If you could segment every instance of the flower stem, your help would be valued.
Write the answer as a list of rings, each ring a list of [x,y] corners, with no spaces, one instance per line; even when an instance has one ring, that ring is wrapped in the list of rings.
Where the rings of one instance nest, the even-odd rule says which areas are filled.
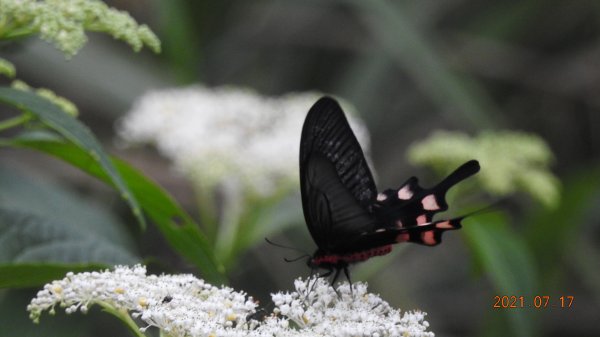
[[[31,115],[27,113],[25,113],[18,116],[4,120],[0,122],[0,131],[2,131],[23,124],[31,119]]]
[[[109,313],[115,316],[121,320],[130,330],[135,336],[140,337],[146,337],[144,333],[141,332],[139,327],[133,320],[126,310],[121,309],[117,309],[110,305],[102,303],[100,305],[104,311]]]
[[[206,236],[213,240],[215,239],[217,231],[217,214],[215,201],[212,188],[208,188],[204,186],[195,186],[195,190],[201,225],[204,228]]]

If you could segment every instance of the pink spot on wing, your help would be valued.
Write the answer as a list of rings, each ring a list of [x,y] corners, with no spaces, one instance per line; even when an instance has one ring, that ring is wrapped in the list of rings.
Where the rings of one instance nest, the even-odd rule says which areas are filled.
[[[385,201],[387,199],[387,195],[383,193],[379,193],[377,196],[377,201]]]
[[[413,194],[412,190],[411,190],[409,185],[405,185],[399,190],[397,194],[399,199],[403,200],[407,200],[411,198],[412,198]]]
[[[397,220],[396,223],[396,225],[398,228],[402,228],[403,226],[403,224],[401,220]]]
[[[432,194],[428,195],[426,197],[422,199],[422,204],[424,209],[427,210],[439,210],[440,208],[438,204],[434,195]]]
[[[409,240],[410,236],[408,233],[402,233],[396,236],[396,242],[405,242]]]
[[[421,238],[423,242],[427,245],[432,245],[436,244],[433,231],[428,231],[421,233]]]
[[[441,229],[451,229],[455,227],[447,220],[447,221],[440,222],[435,225],[436,228]]]
[[[419,215],[416,220],[417,221],[417,225],[420,225],[427,224],[427,220],[425,214],[421,214],[423,215]]]

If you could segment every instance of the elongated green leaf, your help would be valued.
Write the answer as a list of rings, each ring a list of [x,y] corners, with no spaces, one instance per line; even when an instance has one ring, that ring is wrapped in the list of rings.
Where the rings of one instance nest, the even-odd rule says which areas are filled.
[[[88,161],[91,160],[97,164],[108,178],[109,183],[115,187],[119,192],[124,200],[128,203],[143,230],[145,227],[145,221],[138,203],[95,137],[89,129],[75,118],[62,111],[58,106],[46,99],[32,93],[4,87],[0,89],[0,101],[13,106],[19,109],[33,114],[49,127],[65,137],[75,144],[88,154]]]
[[[461,78],[451,71],[445,62],[444,57],[425,36],[418,31],[417,25],[413,24],[403,9],[401,2],[386,1],[340,0],[354,7],[364,20],[370,32],[374,42],[378,43],[389,56],[409,74],[443,111],[451,111],[473,126],[479,127],[484,126],[491,127],[502,122],[502,117],[495,109],[493,103],[483,90],[474,82]]]
[[[498,213],[481,215],[474,219],[469,220],[469,224],[464,226],[462,230],[472,251],[482,270],[488,275],[496,290],[496,295],[503,296],[523,296],[530,300],[536,293],[538,283],[536,267],[529,251],[522,237],[509,230],[504,219]],[[510,331],[513,336],[533,336],[533,311],[524,308],[517,311],[506,310],[502,313],[507,316],[511,327]],[[494,296],[489,296],[491,302]]]
[[[574,244],[581,227],[585,222],[583,218],[586,210],[593,206],[594,199],[600,189],[600,170],[594,168],[574,174],[565,181],[564,187],[559,206],[553,209],[537,209],[529,220],[525,237],[528,241],[535,255],[541,270],[545,276],[551,275],[562,265],[558,262],[567,251],[570,245]]]
[[[39,286],[52,281],[64,278],[68,272],[80,272],[103,269],[109,266],[105,264],[93,263],[88,264],[68,263],[27,263],[25,264],[0,264],[0,288],[18,288]]]
[[[198,226],[194,221],[163,189],[147,178],[141,173],[123,161],[113,158],[112,160],[116,168],[128,185],[143,209],[158,227],[171,246],[175,250],[195,265],[203,274],[204,278],[213,283],[221,283],[225,281],[223,267],[215,258],[212,247],[207,239],[200,231]],[[89,159],[89,154],[81,149],[71,144],[46,137],[34,137],[24,136],[12,140],[11,145],[31,148],[48,154],[63,160],[104,181],[109,181],[109,177],[98,163]]]

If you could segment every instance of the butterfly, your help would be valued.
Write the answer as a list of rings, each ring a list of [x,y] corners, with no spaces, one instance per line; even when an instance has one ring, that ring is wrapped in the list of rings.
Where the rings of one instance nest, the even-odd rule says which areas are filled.
[[[474,159],[463,164],[433,188],[427,189],[420,186],[416,177],[411,177],[397,189],[388,189],[379,193],[361,147],[354,134],[339,104],[333,98],[323,97],[316,102],[309,111],[302,129],[300,148],[300,177],[302,206],[307,227],[318,248],[307,263],[311,270],[324,269],[328,271],[321,277],[327,277],[335,271],[332,286],[342,270],[349,281],[348,265],[390,253],[394,243],[411,242],[428,246],[434,246],[440,243],[444,232],[461,228],[461,221],[464,217],[442,220],[433,220],[434,215],[449,208],[444,196],[451,187],[478,172],[481,166]]]

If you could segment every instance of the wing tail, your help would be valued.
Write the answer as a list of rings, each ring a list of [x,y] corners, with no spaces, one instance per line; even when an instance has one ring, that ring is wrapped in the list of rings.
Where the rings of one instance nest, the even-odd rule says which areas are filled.
[[[377,200],[376,214],[383,228],[400,228],[417,226],[433,222],[433,218],[436,213],[442,212],[448,209],[448,205],[445,197],[448,190],[453,186],[473,175],[477,173],[480,168],[479,163],[474,159],[463,164],[434,187],[430,189],[425,189],[420,186],[416,177],[409,178],[399,189],[395,190],[389,189],[378,195]]]

